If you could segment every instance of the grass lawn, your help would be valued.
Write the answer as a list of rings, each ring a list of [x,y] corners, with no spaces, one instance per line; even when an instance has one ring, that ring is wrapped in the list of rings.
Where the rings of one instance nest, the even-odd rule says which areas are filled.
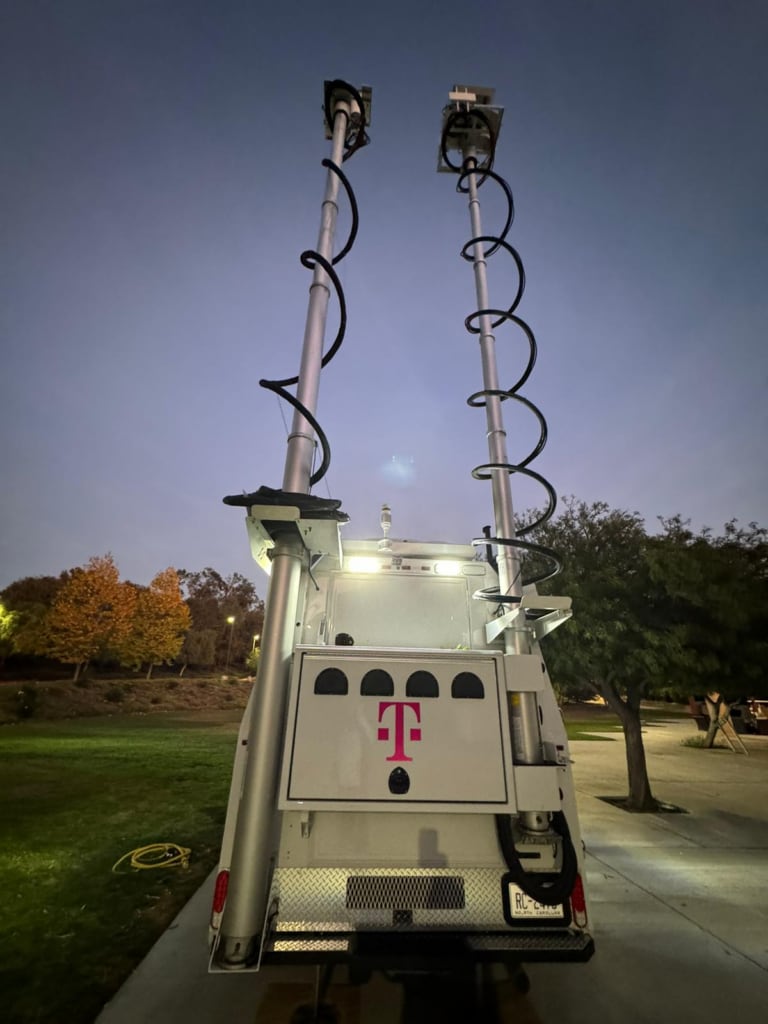
[[[569,721],[566,716],[565,722],[566,730],[569,741],[574,740],[612,740],[616,734],[621,737],[622,728],[619,722],[614,720],[599,720],[593,721],[585,720]]]
[[[240,712],[207,713],[31,722],[0,729],[0,955],[1,1019],[19,1024],[91,1024],[102,1007],[216,863]],[[120,855],[145,844],[168,841],[192,848],[190,869],[175,868],[111,873]]]
[[[609,741],[622,736],[622,727],[617,717],[609,709],[596,704],[574,704],[564,706],[563,713],[566,730],[569,740],[597,740]],[[644,730],[655,727],[671,720],[690,719],[690,713],[686,707],[678,705],[641,707],[641,720]]]
[[[223,822],[240,710],[191,710],[149,715],[126,714],[59,721],[28,721],[0,728],[0,994],[0,1019],[17,1024],[89,1024],[215,865]],[[113,873],[112,866],[126,852],[156,842],[173,842],[192,849],[190,869],[174,868]],[[621,728],[613,714],[598,706],[573,705],[564,710],[570,739],[621,739]],[[643,710],[642,719],[650,726],[680,713],[665,708]]]

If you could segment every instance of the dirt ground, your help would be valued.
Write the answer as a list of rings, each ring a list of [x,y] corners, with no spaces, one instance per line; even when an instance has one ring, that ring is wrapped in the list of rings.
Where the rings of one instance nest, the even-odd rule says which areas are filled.
[[[219,676],[204,678],[158,676],[150,680],[136,678],[108,679],[84,679],[77,682],[62,680],[50,682],[0,681],[0,726],[26,720],[54,720],[87,716],[141,714],[175,711],[200,711],[245,708],[253,680]]]

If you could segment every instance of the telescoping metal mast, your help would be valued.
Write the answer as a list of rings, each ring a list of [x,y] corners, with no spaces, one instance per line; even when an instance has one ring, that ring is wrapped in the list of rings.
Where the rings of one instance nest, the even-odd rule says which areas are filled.
[[[340,80],[325,82],[325,132],[331,143],[331,157],[322,161],[327,172],[317,249],[302,252],[301,263],[313,271],[299,372],[296,377],[259,383],[288,401],[295,410],[289,436],[281,491],[262,488],[253,494],[228,497],[226,503],[247,507],[252,546],[263,540],[270,547],[271,575],[266,603],[259,670],[247,743],[249,754],[244,771],[218,951],[221,964],[239,968],[250,958],[264,923],[270,867],[277,824],[276,795],[291,661],[295,642],[296,614],[309,555],[294,513],[299,509],[343,520],[347,517],[337,511],[340,503],[309,497],[310,488],[324,475],[330,458],[327,442],[316,417],[321,368],[329,362],[341,344],[347,319],[341,284],[333,268],[350,250],[357,230],[357,209],[352,191],[340,164],[368,141],[364,128],[370,121],[370,88],[358,89]],[[340,184],[352,204],[353,224],[349,239],[334,257]],[[335,340],[324,354],[327,313],[332,287],[341,306],[341,324]],[[323,453],[320,467],[313,471],[318,440]],[[264,520],[270,523],[269,538],[259,536]],[[296,384],[295,396],[286,388]]]
[[[554,511],[557,497],[550,483],[528,467],[546,444],[547,424],[539,408],[519,393],[537,359],[534,333],[516,311],[523,294],[525,279],[521,257],[506,239],[514,217],[513,195],[507,182],[493,170],[497,142],[504,109],[493,104],[494,90],[486,87],[455,85],[443,110],[437,171],[458,174],[457,191],[468,198],[472,236],[461,249],[461,257],[473,265],[477,308],[464,322],[469,333],[478,337],[482,368],[483,388],[468,398],[469,406],[485,407],[489,461],[473,469],[474,478],[492,482],[495,533],[472,543],[495,547],[499,589],[474,595],[498,604],[498,616],[488,625],[488,642],[503,634],[507,654],[530,654],[533,632],[527,624],[523,587],[552,577],[560,568],[555,552],[520,538],[548,520]],[[523,765],[544,764],[538,703],[535,692],[514,692],[509,695],[509,708],[515,763]],[[509,460],[502,404],[509,399],[523,404],[539,420],[540,436],[532,451],[516,464]],[[528,343],[528,363],[516,383],[506,389],[500,384],[496,353],[495,330],[503,324],[515,325]],[[547,493],[547,507],[538,520],[521,529],[516,526],[512,500],[511,475],[520,473],[538,482]],[[506,308],[492,308],[487,281],[487,260],[501,250],[512,258],[519,279],[513,302]],[[502,189],[507,202],[506,222],[498,235],[483,233],[478,189],[489,179]],[[516,826],[532,833],[546,833],[559,822],[543,812],[522,812]],[[523,551],[535,552],[546,565],[545,571],[524,580],[520,558]],[[500,838],[509,830],[507,818],[500,826]],[[561,837],[565,847],[569,837]]]

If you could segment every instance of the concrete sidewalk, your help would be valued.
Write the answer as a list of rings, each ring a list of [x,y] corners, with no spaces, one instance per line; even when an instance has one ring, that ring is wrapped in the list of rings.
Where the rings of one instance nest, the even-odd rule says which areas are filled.
[[[598,799],[627,792],[623,737],[571,744],[583,836],[588,850],[587,874],[597,953],[588,964],[531,964],[531,992],[523,998],[510,986],[501,994],[505,1018],[521,1024],[626,1024],[630,1022],[672,1022],[695,1017],[698,1024],[719,1024],[735,1012],[749,1020],[764,1020],[768,1003],[768,737],[744,737],[750,756],[683,747],[681,740],[696,733],[689,719],[649,725],[644,732],[652,784],[656,797],[687,809],[687,814],[631,815]],[[287,1022],[296,1000],[310,998],[313,970],[269,969],[258,974],[208,975],[205,939],[212,883],[209,878],[99,1017],[98,1024],[242,1024]],[[376,977],[370,984],[353,991],[340,984],[332,989],[332,1000],[345,1005],[341,1020],[366,1024],[396,1024],[400,1015],[400,987]]]

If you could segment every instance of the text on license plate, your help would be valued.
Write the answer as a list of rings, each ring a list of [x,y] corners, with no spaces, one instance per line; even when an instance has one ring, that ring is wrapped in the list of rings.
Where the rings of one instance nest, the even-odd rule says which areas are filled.
[[[539,903],[523,892],[519,887],[512,883],[508,883],[509,899],[509,907],[513,918],[535,918],[555,920],[560,920],[564,917],[563,907],[559,905],[552,906]]]

